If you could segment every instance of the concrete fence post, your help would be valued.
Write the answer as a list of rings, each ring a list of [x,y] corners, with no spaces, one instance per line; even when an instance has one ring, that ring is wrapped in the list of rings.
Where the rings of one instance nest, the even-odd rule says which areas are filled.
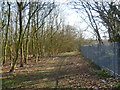
[[[117,42],[117,59],[118,65],[117,70],[118,68],[117,72],[119,76],[120,79],[120,42]]]

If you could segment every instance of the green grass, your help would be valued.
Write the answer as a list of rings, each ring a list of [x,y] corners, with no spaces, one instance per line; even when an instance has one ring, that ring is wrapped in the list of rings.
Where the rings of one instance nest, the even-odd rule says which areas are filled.
[[[117,83],[114,87],[118,89],[120,89],[120,83]]]
[[[96,74],[105,78],[107,78],[111,76],[110,73],[102,71],[100,72],[96,72]]]
[[[19,81],[20,82],[27,80],[25,78],[25,77],[20,78],[22,77],[14,77],[16,78],[11,78],[3,79],[2,82],[2,87],[5,88],[9,88],[17,85]]]
[[[13,79],[9,79],[5,80],[2,80],[2,87],[7,88],[8,88],[14,85],[15,80]]]
[[[14,86],[15,84],[16,86],[16,83],[21,81],[21,79],[20,79],[8,78],[10,79],[2,80],[2,87],[5,88],[9,88]]]
[[[96,73],[96,74],[105,78],[107,78],[111,76],[110,73],[106,72],[107,71],[102,70],[102,68],[97,65],[93,62],[89,61],[89,63],[94,69],[101,70],[97,72]]]
[[[94,69],[101,70],[101,67],[100,67],[93,62],[89,61],[89,63]]]

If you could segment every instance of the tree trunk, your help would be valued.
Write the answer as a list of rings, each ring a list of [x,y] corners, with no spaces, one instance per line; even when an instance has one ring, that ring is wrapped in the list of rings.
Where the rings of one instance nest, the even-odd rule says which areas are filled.
[[[16,56],[13,60],[13,62],[11,68],[9,72],[13,72],[17,61],[18,57],[19,45],[18,48],[16,50]]]
[[[22,43],[20,50],[21,57],[20,60],[20,67],[23,67],[23,45]]]
[[[8,12],[9,10],[8,15],[8,22],[6,30],[5,39],[4,54],[3,66],[5,64],[7,55],[7,48],[8,36],[8,32],[10,20],[10,5],[8,1],[7,3],[9,7],[9,8]]]
[[[23,2],[19,2],[21,3],[17,2],[19,14],[19,24],[20,30],[19,35],[19,39],[17,43],[16,50],[16,56],[14,60],[13,61],[12,68],[11,66],[10,72],[13,72],[17,61],[18,59],[19,54],[19,50],[22,46],[21,35],[22,37],[22,6]]]
[[[25,49],[24,59],[24,63],[27,64],[28,56],[28,38],[27,38],[26,42],[26,46],[25,48],[26,50]]]

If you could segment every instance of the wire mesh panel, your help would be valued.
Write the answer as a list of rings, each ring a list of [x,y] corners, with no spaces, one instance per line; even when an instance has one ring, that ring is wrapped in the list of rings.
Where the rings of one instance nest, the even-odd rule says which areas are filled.
[[[81,47],[81,54],[82,54],[86,57],[92,61],[96,64],[103,68],[109,72],[114,76],[120,78],[120,44],[119,42],[116,42],[112,43],[108,45],[99,44],[91,45],[85,45]]]

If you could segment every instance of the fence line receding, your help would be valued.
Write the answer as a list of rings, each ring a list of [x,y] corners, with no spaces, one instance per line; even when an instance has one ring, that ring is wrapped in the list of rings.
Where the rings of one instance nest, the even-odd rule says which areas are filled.
[[[93,45],[85,45],[81,47],[81,54],[82,54],[87,58],[89,59],[96,64],[109,72],[115,77],[120,78],[120,44],[119,42],[116,42],[106,45],[97,44]]]

